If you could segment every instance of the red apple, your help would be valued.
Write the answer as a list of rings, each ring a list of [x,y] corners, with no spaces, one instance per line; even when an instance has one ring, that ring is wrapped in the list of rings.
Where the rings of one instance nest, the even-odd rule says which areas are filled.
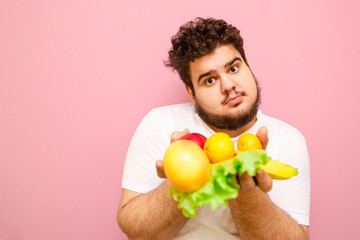
[[[181,138],[182,139],[189,140],[195,142],[197,144],[203,149],[205,142],[207,139],[206,137],[199,133],[190,133]]]

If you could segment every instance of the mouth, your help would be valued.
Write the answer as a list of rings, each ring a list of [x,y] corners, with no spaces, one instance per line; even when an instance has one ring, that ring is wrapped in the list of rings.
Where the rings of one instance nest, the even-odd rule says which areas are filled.
[[[222,102],[223,105],[234,106],[238,105],[242,101],[243,97],[245,94],[243,91],[241,92],[235,92],[235,95],[228,95]]]

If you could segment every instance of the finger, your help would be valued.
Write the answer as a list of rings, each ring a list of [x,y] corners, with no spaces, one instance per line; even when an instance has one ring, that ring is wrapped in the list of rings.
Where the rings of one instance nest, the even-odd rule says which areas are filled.
[[[170,141],[171,143],[175,141],[180,139],[186,135],[189,134],[189,129],[186,128],[182,131],[174,131],[171,135],[171,141]]]
[[[258,131],[256,135],[260,140],[261,141],[263,150],[266,150],[267,145],[269,140],[268,135],[268,129],[265,127],[261,127]]]
[[[264,171],[260,172],[258,172],[257,171],[255,179],[256,177],[258,187],[264,192],[269,192],[272,188],[272,184],[273,182],[270,176]]]
[[[163,162],[162,160],[158,160],[157,162],[156,160],[156,166],[157,174],[159,178],[166,178],[166,176],[163,166]]]
[[[251,176],[249,176],[247,172],[243,173],[242,175],[238,176],[239,180],[240,188],[240,190],[248,190],[252,189],[256,187],[256,184],[254,180]]]

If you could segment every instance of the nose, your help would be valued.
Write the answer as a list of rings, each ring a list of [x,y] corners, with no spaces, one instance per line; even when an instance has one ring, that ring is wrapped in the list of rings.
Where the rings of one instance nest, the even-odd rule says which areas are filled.
[[[235,89],[236,86],[234,81],[230,78],[228,76],[224,75],[225,76],[221,76],[221,91],[224,93],[228,93]]]

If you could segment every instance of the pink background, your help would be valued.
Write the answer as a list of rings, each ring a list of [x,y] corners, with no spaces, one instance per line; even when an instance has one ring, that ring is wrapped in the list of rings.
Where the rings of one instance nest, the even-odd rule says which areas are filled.
[[[161,1],[76,0],[52,1],[2,0],[0,6],[0,239],[8,240],[97,239],[127,239],[117,226],[116,214],[121,194],[122,169],[129,141],[142,117],[153,107],[189,101],[182,84],[175,74],[162,65],[170,45],[170,38],[181,24],[197,16],[223,18],[241,29],[249,62],[263,89],[263,112],[290,123],[299,129],[307,138],[311,162],[312,191],[311,206],[311,239],[359,239],[360,206],[359,181],[360,160],[356,151],[360,141],[359,130],[360,51],[360,4],[355,0],[334,1],[324,0],[290,1],[286,0],[264,1],[207,1],[203,0]]]

